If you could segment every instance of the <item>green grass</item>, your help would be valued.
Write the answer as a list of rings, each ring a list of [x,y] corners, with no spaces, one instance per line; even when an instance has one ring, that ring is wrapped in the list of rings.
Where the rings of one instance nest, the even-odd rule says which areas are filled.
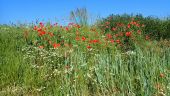
[[[23,34],[24,28],[18,27],[0,26],[0,96],[65,96],[69,95],[74,96],[135,96],[165,96],[169,96],[170,94],[170,53],[170,48],[165,46],[157,46],[157,42],[148,43],[148,47],[140,48],[142,47],[136,47],[134,51],[123,52],[115,48],[109,49],[105,48],[97,50],[86,50],[81,47],[64,48],[52,49],[41,49],[32,45],[27,45]],[[30,38],[34,38],[33,34]]]

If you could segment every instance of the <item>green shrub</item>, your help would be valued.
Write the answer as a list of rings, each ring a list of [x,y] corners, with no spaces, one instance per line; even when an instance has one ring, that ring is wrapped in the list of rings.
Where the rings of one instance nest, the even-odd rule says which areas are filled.
[[[131,18],[134,18],[134,20],[139,21],[143,24],[146,26],[143,29],[143,33],[146,35],[151,35],[149,36],[153,39],[160,40],[161,38],[166,39],[170,39],[170,21],[169,17],[164,18],[166,19],[161,19],[153,16],[149,16],[145,17],[143,15],[139,14],[135,15],[131,14],[131,15],[126,14],[120,15],[112,15],[114,14],[111,15],[107,17],[102,19],[103,20],[98,21],[98,24],[97,24],[100,29],[102,29],[105,33],[109,33],[107,32],[113,27],[117,25],[115,24],[119,22],[128,23],[130,19],[131,21]],[[110,24],[108,29],[104,29],[105,26],[102,26],[104,23],[108,21],[109,19],[110,23]]]

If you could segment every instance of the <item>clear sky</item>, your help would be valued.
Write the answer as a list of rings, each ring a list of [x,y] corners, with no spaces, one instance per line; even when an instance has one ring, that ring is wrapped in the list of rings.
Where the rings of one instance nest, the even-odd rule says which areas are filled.
[[[69,16],[71,10],[84,7],[88,10],[91,17],[92,18],[96,18],[97,16],[104,17],[108,16],[110,14],[118,14],[129,13],[129,14],[133,13],[135,14],[140,13],[144,15],[145,16],[149,16],[149,15],[161,17],[168,16],[170,16],[170,0],[0,0],[0,24],[9,24],[9,22],[17,23],[19,22],[24,23],[35,22],[37,18],[41,21],[48,21],[46,20],[56,21],[56,20],[61,23],[66,22]]]

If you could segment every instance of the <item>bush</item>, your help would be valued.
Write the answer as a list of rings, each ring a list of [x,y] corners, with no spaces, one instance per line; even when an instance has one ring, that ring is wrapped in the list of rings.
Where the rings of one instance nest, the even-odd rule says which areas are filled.
[[[143,15],[139,14],[135,15],[131,14],[131,15],[126,14],[120,15],[113,15],[113,14],[107,17],[102,19],[103,20],[98,21],[98,24],[97,24],[100,29],[101,29],[106,33],[108,33],[109,29],[110,31],[112,27],[116,26],[116,24],[120,22],[127,23],[131,20],[132,17],[135,20],[140,22],[146,26],[144,27],[143,30],[144,35],[151,35],[149,36],[153,39],[160,40],[161,38],[166,39],[170,39],[170,18],[168,17],[164,18],[166,19],[162,19],[155,17],[151,16],[145,17]],[[104,29],[105,26],[102,25],[106,22],[108,22],[109,19],[110,25],[109,23],[109,27],[108,29]]]

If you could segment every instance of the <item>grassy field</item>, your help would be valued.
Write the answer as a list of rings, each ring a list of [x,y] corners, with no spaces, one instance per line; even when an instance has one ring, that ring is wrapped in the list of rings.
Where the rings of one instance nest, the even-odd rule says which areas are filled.
[[[149,39],[149,37],[142,34],[142,28],[137,26],[139,25],[133,22],[131,25],[122,25],[126,27],[117,28],[104,32],[96,26],[82,26],[75,24],[71,24],[67,26],[61,26],[56,24],[52,25],[40,23],[39,25],[31,26],[7,26],[1,25],[0,28],[0,96],[170,96],[170,41],[166,40],[157,41]],[[111,32],[116,30],[124,31],[123,35],[117,31],[113,34]],[[108,22],[106,24],[106,29]]]

